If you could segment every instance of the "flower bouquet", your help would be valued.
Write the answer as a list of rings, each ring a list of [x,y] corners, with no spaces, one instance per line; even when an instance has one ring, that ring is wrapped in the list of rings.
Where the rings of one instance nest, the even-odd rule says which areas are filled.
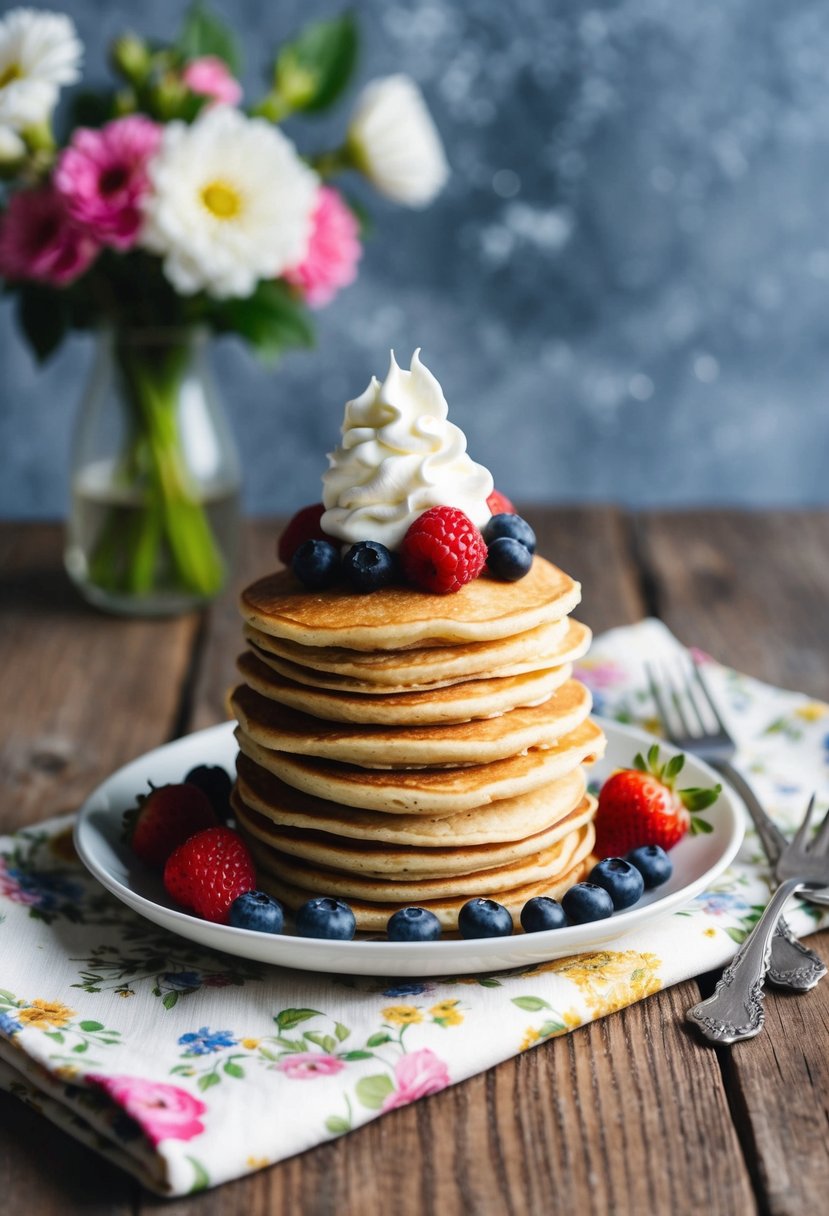
[[[17,298],[20,326],[39,359],[50,356],[69,329],[95,329],[103,334],[90,418],[83,420],[73,471],[73,511],[66,565],[89,599],[110,608],[153,612],[178,610],[214,597],[226,580],[239,478],[230,432],[215,420],[215,395],[198,360],[205,333],[236,333],[266,358],[313,343],[312,313],[354,280],[361,251],[362,211],[331,178],[351,172],[363,175],[386,197],[413,208],[427,205],[443,186],[448,171],[441,143],[417,85],[402,74],[374,81],[356,99],[341,146],[303,157],[280,127],[292,114],[323,112],[338,100],[353,76],[357,50],[356,24],[348,15],[313,24],[277,49],[262,95],[247,105],[239,83],[239,54],[232,32],[202,5],[191,8],[174,43],[159,45],[129,33],[112,45],[113,86],[104,92],[76,94],[66,134],[56,134],[53,116],[60,88],[77,82],[83,49],[66,15],[16,8],[0,20],[0,174],[4,193],[0,224],[0,275]],[[116,395],[124,416],[116,428],[101,404]]]

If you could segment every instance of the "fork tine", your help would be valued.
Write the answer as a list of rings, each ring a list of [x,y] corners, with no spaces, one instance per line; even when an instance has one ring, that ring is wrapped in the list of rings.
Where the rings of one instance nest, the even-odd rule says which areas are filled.
[[[811,850],[813,854],[821,856],[826,855],[829,851],[829,809],[825,815],[817,831],[812,843]]]
[[[801,823],[789,847],[793,852],[796,850],[802,853],[806,851],[805,841],[808,834],[810,824],[814,809],[816,798],[814,792],[810,799]]]
[[[666,674],[666,682],[670,690],[672,702],[685,734],[690,737],[695,737],[699,735],[699,731],[693,729],[690,721],[684,710],[679,694],[679,691],[672,675]],[[701,728],[705,731],[704,724]]]
[[[649,662],[646,665],[646,673],[650,691],[656,705],[658,713],[666,732],[670,735],[671,731],[670,723],[671,719],[668,710],[668,705],[662,694],[662,690],[657,682],[655,670],[654,666]]]
[[[722,719],[715,703],[712,697],[706,681],[703,677],[700,665],[698,664],[696,660],[692,660],[692,667],[696,680],[699,685],[713,714],[718,727],[723,734],[728,734],[727,729]]]

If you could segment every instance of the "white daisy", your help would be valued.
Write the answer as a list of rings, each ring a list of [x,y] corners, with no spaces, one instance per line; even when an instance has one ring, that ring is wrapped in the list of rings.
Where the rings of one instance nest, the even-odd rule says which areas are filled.
[[[26,145],[17,133],[8,126],[0,126],[0,165],[12,164],[26,155]]]
[[[217,298],[249,296],[260,278],[272,278],[303,260],[309,241],[319,179],[299,158],[293,144],[277,129],[262,119],[251,119],[234,109],[218,106],[203,113],[191,127],[175,121],[165,128],[160,150],[149,166],[152,187],[145,204],[146,224],[140,241],[146,248],[163,256],[165,274],[179,293],[186,295],[203,290]]]
[[[441,140],[419,88],[409,76],[398,74],[372,82],[363,91],[358,99],[348,130],[348,146],[355,164],[372,182],[379,192],[399,203],[414,207],[422,207],[430,203],[443,187],[448,177],[449,170]]]
[[[60,86],[73,83],[79,78],[79,67],[83,49],[71,20],[63,14],[20,8],[9,11],[0,22],[0,125],[19,131],[44,122],[49,116],[56,103]]]

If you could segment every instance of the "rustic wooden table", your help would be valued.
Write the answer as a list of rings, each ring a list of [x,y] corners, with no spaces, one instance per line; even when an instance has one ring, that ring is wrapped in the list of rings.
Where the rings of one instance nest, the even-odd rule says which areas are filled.
[[[817,1213],[826,1210],[829,1190],[829,980],[805,998],[770,993],[765,1035],[725,1052],[703,1047],[683,1026],[683,1013],[713,981],[684,983],[308,1153],[212,1192],[168,1204],[175,1216],[314,1214],[539,1213],[685,1214]],[[231,594],[208,614],[163,622],[127,621],[102,617],[79,603],[61,571],[58,527],[0,525],[0,775],[0,826],[5,832],[72,809],[111,770],[150,747],[223,718],[223,694],[232,677],[239,628]],[[596,631],[656,613],[679,635],[755,675],[829,700],[829,514],[704,511],[632,515],[601,507],[527,511],[539,530],[541,550],[584,583],[582,616]],[[38,1216],[76,1212],[125,1216],[161,1206],[135,1183],[6,1095],[0,1095],[0,1189],[7,1211]],[[240,581],[273,565],[275,523],[250,524]],[[829,963],[829,933],[811,942]]]

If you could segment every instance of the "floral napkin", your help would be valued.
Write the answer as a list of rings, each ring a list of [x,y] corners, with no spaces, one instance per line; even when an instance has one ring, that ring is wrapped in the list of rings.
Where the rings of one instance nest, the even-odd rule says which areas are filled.
[[[728,960],[768,900],[769,878],[756,836],[750,830],[737,861],[710,890],[689,905],[600,950],[515,972],[435,981],[355,979],[283,970],[205,950],[145,922],[103,891],[75,859],[71,842],[72,818],[62,818],[0,840],[0,1085],[164,1195],[180,1194],[215,1185],[282,1159],[493,1066],[506,1058]],[[813,788],[824,802],[829,794],[829,706],[767,686],[708,660],[710,681],[723,714],[740,747],[740,766],[783,829],[792,828]],[[598,713],[658,730],[644,677],[643,660],[675,653],[679,645],[659,622],[647,621],[600,637],[578,673],[593,690]],[[818,909],[801,904],[788,917],[794,931],[804,935],[823,924]]]

